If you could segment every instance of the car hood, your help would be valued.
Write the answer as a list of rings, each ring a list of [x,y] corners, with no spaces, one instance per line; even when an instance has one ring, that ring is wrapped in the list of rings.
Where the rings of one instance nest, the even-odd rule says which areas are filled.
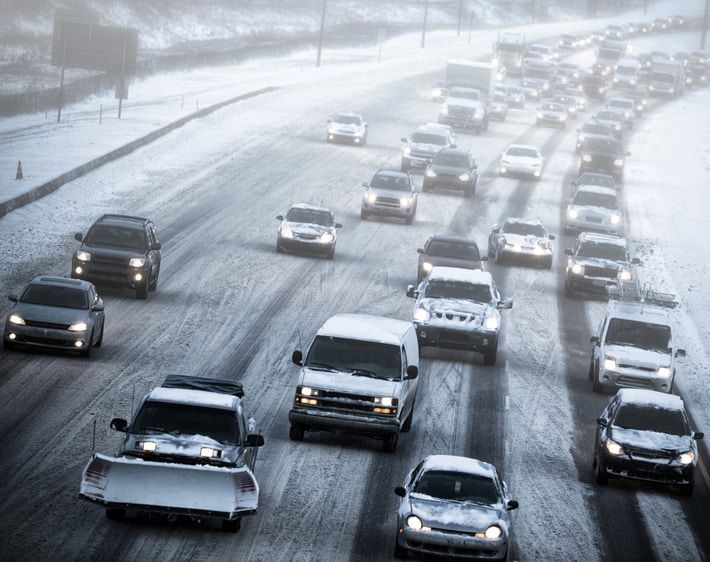
[[[627,429],[612,426],[609,432],[609,437],[620,444],[643,449],[663,451],[662,450],[682,452],[694,450],[694,445],[690,436],[681,436],[643,430]]]
[[[477,109],[482,107],[482,102],[479,100],[473,100],[466,98],[454,98],[450,97],[446,99],[445,105],[466,107],[473,108]]]
[[[512,156],[504,155],[501,160],[503,163],[507,163],[517,165],[531,166],[538,165],[542,164],[542,160],[536,157],[520,156]]]
[[[445,173],[459,175],[466,174],[470,174],[469,170],[463,167],[450,166],[434,163],[429,167],[434,171],[438,173]]]
[[[306,223],[283,221],[281,226],[290,228],[293,232],[298,234],[317,237],[325,233],[329,233],[333,234],[335,230],[334,228],[310,223]]]
[[[411,513],[419,517],[425,525],[434,528],[463,532],[484,532],[490,525],[499,524],[503,530],[507,532],[507,518],[504,510],[494,507],[481,505],[470,502],[447,501],[434,498],[426,495],[413,493],[409,497]]]
[[[112,248],[95,246],[84,243],[81,248],[83,251],[87,251],[93,254],[98,254],[103,257],[118,258],[124,258],[127,262],[130,258],[137,257],[145,257],[147,250],[139,250],[126,248],[110,247]]]
[[[354,376],[346,372],[335,372],[321,371],[305,368],[302,370],[302,385],[309,386],[317,389],[371,396],[397,396],[401,382],[397,381],[391,381],[383,379],[376,379],[360,376]]]
[[[59,324],[71,324],[81,321],[86,321],[90,318],[89,309],[74,309],[32,304],[18,302],[13,309],[13,313],[18,315],[25,320],[54,323]]]
[[[494,308],[490,305],[463,299],[431,298],[422,298],[418,305],[433,314],[438,313],[444,314],[449,313],[470,315],[473,317],[483,317],[490,310]]]
[[[567,117],[567,113],[566,112],[562,112],[545,110],[541,110],[540,112],[544,117],[549,118],[554,118],[558,119],[563,117]]]
[[[615,269],[628,268],[630,263],[626,262],[600,258],[572,256],[575,263],[585,266],[589,266],[610,269]]]
[[[364,127],[351,124],[347,124],[331,123],[329,129],[332,131],[347,133],[353,134],[354,133],[359,133],[363,131]]]
[[[503,233],[501,236],[502,242],[510,244],[517,244],[523,247],[532,247],[539,246],[548,248],[551,247],[550,241],[547,239],[532,235],[524,235],[509,233]]]
[[[222,451],[220,460],[231,464],[235,463],[241,451],[240,445],[229,443],[222,443],[210,437],[201,435],[184,435],[152,434],[129,434],[118,454],[137,454],[136,442],[151,441],[156,442],[156,451],[149,456],[150,460],[160,460],[161,456],[167,459],[184,458],[194,460],[201,460],[200,452],[204,446]]]
[[[466,269],[482,269],[482,262],[479,260],[476,261],[452,257],[446,257],[430,255],[422,255],[420,258],[420,263],[427,262],[432,264],[432,266],[443,266],[456,267]]]
[[[368,193],[372,193],[379,197],[397,198],[398,199],[404,197],[409,197],[413,195],[413,192],[409,191],[401,190],[374,188],[370,187],[368,190]]]
[[[671,354],[652,350],[647,350],[629,346],[613,345],[606,344],[604,347],[605,356],[615,358],[619,364],[640,368],[657,370],[661,366],[670,366],[671,362]]]
[[[610,209],[603,207],[583,205],[576,205],[572,204],[574,205],[569,205],[568,209],[576,209],[580,214],[584,214],[586,216],[593,216],[608,217],[614,214],[618,214],[618,211]]]
[[[436,154],[446,146],[436,144],[422,143],[410,143],[409,145],[413,152],[414,151],[421,152],[429,154]]]

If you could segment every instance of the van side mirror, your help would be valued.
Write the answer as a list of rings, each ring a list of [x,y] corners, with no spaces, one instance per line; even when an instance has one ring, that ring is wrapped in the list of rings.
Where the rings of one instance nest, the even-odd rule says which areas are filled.
[[[12,295],[8,295],[8,299],[13,302],[18,302],[18,296],[14,294],[10,294]]]
[[[601,341],[600,340],[599,336],[591,336],[590,339],[590,343],[597,344]]]
[[[105,310],[104,302],[100,301],[95,305],[93,306],[91,310],[95,312],[100,312]]]
[[[264,445],[264,439],[263,435],[259,434],[251,434],[247,436],[244,445],[247,447],[260,447]]]
[[[513,305],[513,299],[510,297],[498,302],[497,307],[499,309],[512,309]]]
[[[414,365],[409,365],[406,370],[406,373],[405,380],[409,380],[416,379],[418,375],[418,367]]]
[[[394,489],[394,493],[398,496],[403,498],[404,497],[406,496],[406,491],[404,487],[400,486],[399,486]]]
[[[410,298],[416,298],[420,295],[418,295],[418,291],[414,288],[414,285],[408,285],[407,288],[406,292],[406,296]]]
[[[702,440],[704,437],[704,433],[702,432],[694,432],[693,434],[693,438],[696,440]]]
[[[128,425],[127,420],[120,418],[113,418],[110,423],[110,428],[113,430],[125,433],[127,433],[128,429]]]
[[[686,350],[682,349],[677,349],[675,353],[675,356],[678,357],[685,357],[686,355]]]
[[[407,138],[406,137],[402,137],[400,142],[407,143],[409,142]]]
[[[337,229],[339,229],[343,228],[343,225],[340,223],[335,223],[334,227]]]
[[[417,251],[417,253],[422,254],[426,253],[425,252],[423,248],[418,248]]]
[[[639,265],[641,264],[641,260],[638,258],[636,257],[631,260],[631,263],[635,265]]]
[[[282,215],[278,215],[275,217],[276,219],[277,220],[283,221],[284,220],[284,216]]]
[[[295,350],[292,354],[292,362],[298,366],[302,366],[303,362],[303,355],[301,351],[299,350]]]
[[[80,242],[84,241],[83,240],[83,236],[81,232],[78,232],[74,234],[74,239]]]
[[[573,253],[572,249],[566,248],[564,251],[565,255],[572,256],[573,254]]]
[[[596,420],[598,425],[602,427],[607,427],[608,424],[606,419],[602,417],[601,417]]]
[[[519,508],[519,503],[515,500],[509,500],[507,504],[506,509],[507,511],[511,511]]]

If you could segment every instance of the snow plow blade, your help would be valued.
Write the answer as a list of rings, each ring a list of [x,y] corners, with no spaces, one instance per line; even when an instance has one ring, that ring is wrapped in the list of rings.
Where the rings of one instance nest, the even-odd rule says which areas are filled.
[[[157,512],[231,519],[256,513],[258,505],[259,486],[252,472],[247,467],[235,468],[148,461],[126,457],[111,457],[99,454],[95,454],[84,469],[79,496],[109,508],[120,508],[151,512]]]

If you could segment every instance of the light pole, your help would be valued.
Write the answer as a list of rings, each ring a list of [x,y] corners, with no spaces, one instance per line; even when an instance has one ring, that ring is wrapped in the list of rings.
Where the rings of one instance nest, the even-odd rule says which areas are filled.
[[[702,28],[700,48],[705,50],[708,29],[708,25],[710,22],[710,0],[706,0]]]
[[[472,31],[474,20],[476,16],[475,12],[472,11],[470,15],[469,25],[468,36],[468,40],[467,42],[470,46],[472,35]]]
[[[460,36],[461,32],[462,21],[463,13],[463,0],[459,0],[458,5],[458,10],[457,31],[457,37]]]
[[[426,30],[427,24],[428,12],[429,0],[425,0],[424,13],[421,41],[420,48],[424,49],[425,43]]]
[[[324,34],[324,29],[326,13],[327,4],[327,0],[323,0],[320,28],[318,45],[316,62],[315,66],[320,67],[321,63],[321,59],[322,49]]]

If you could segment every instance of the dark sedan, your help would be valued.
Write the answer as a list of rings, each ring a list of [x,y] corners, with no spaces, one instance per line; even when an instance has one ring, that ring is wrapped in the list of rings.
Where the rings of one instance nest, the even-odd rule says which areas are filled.
[[[478,167],[470,152],[458,149],[444,149],[438,152],[424,174],[422,190],[426,192],[440,188],[463,191],[464,197],[469,197],[475,193],[478,179]]]
[[[453,235],[434,235],[428,239],[424,247],[417,250],[420,255],[417,270],[417,285],[424,279],[434,266],[446,266],[467,269],[482,269],[482,262],[487,260],[487,256],[481,256],[476,242],[470,239]]]

